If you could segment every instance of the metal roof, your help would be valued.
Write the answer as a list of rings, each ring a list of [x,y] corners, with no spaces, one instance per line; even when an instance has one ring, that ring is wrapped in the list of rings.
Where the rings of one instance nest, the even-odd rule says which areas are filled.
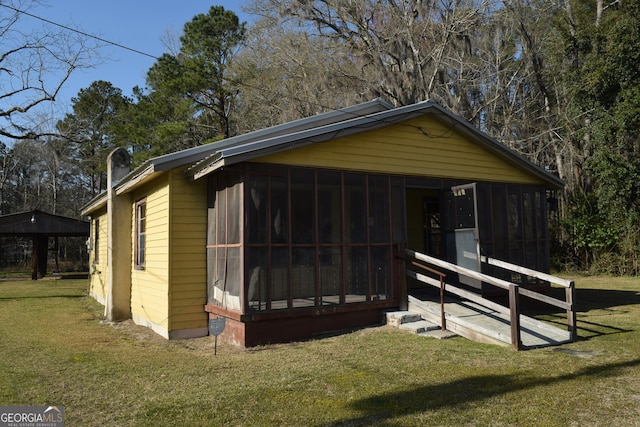
[[[498,156],[512,163],[534,175],[553,188],[562,188],[564,184],[561,180],[471,125],[442,107],[438,104],[428,101],[424,101],[416,104],[400,107],[321,126],[283,134],[260,140],[251,141],[226,147],[222,147],[209,157],[189,168],[187,174],[197,180],[221,167],[296,148],[386,126],[427,114],[433,114],[446,121],[458,131]]]
[[[125,176],[116,187],[117,193],[121,193],[123,189],[127,187],[128,182],[150,173],[163,171],[193,163],[198,163],[222,150],[280,136],[286,135],[306,129],[315,128],[329,124],[341,122],[352,118],[392,109],[392,105],[379,98],[369,102],[342,109],[337,110],[263,129],[196,147],[156,157],[147,161]]]
[[[386,126],[427,114],[433,114],[446,121],[457,130],[495,154],[536,176],[552,188],[562,188],[564,184],[562,180],[541,168],[434,102],[427,101],[396,108],[379,98],[372,101],[271,127],[208,144],[156,157],[148,160],[121,179],[115,187],[116,194],[125,193],[165,171],[178,167],[190,165],[186,173],[194,179],[199,179],[223,166],[251,160],[266,155],[284,151],[315,143]],[[83,216],[106,203],[106,193],[102,193],[82,208]]]
[[[0,216],[0,235],[9,236],[32,236],[36,235],[69,237],[74,236],[89,236],[90,232],[90,226],[89,222],[83,220],[51,214],[38,210],[4,215]]]
[[[149,159],[126,175],[119,181],[115,188],[117,194],[122,194],[151,179],[165,171],[190,164],[195,166],[214,156],[221,150],[254,142],[298,132],[307,129],[315,128],[359,117],[393,109],[393,105],[380,98],[371,101],[278,125],[204,145],[183,150]],[[106,192],[99,195],[82,207],[82,215],[85,215],[106,204]]]

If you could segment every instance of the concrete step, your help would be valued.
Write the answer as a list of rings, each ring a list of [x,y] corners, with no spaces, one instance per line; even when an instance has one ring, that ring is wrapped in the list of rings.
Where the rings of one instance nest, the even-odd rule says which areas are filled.
[[[431,322],[424,320],[417,321],[405,323],[399,325],[399,329],[406,330],[414,333],[419,334],[431,331],[440,330],[439,326]]]
[[[386,313],[386,323],[391,326],[398,327],[403,324],[407,323],[416,322],[422,320],[422,318],[420,314],[416,312],[406,311],[394,311]]]
[[[444,339],[451,338],[459,335],[455,333],[448,330],[441,330],[439,327],[438,329],[420,333],[417,335],[421,336],[433,338],[438,339]]]
[[[458,336],[456,333],[446,330],[442,331],[438,325],[428,320],[425,320],[423,314],[413,311],[394,311],[386,313],[386,321],[388,325],[417,334],[421,336],[442,339]]]

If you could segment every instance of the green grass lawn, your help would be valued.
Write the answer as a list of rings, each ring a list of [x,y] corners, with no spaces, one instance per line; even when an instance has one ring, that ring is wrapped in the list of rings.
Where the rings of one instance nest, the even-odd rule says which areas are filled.
[[[621,426],[640,425],[640,280],[635,278],[576,277],[580,341],[558,347],[516,352],[508,348],[475,343],[462,338],[436,340],[385,327],[376,327],[318,340],[243,350],[220,342],[215,357],[213,338],[166,341],[147,329],[128,323],[109,324],[102,322],[102,307],[86,296],[87,280],[0,282],[0,405],[64,405],[67,426],[359,426],[495,425],[550,426]]]

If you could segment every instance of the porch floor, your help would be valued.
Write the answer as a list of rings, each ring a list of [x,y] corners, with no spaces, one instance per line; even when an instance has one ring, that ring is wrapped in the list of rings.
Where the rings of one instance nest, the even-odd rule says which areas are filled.
[[[445,317],[447,329],[467,338],[481,342],[504,345],[511,345],[511,328],[509,316],[470,301],[447,297],[445,301]],[[526,349],[558,345],[571,342],[570,332],[522,314],[520,320],[522,348]],[[412,292],[409,296],[409,311],[420,313],[424,319],[441,326],[441,310],[439,298],[431,293]]]

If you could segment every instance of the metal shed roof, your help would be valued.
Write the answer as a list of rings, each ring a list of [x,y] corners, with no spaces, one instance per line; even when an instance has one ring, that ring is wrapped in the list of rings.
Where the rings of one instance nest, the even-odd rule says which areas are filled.
[[[89,222],[83,220],[51,214],[38,210],[24,212],[0,216],[0,235],[5,236],[58,236],[62,237],[89,236],[90,232],[90,226]]]

